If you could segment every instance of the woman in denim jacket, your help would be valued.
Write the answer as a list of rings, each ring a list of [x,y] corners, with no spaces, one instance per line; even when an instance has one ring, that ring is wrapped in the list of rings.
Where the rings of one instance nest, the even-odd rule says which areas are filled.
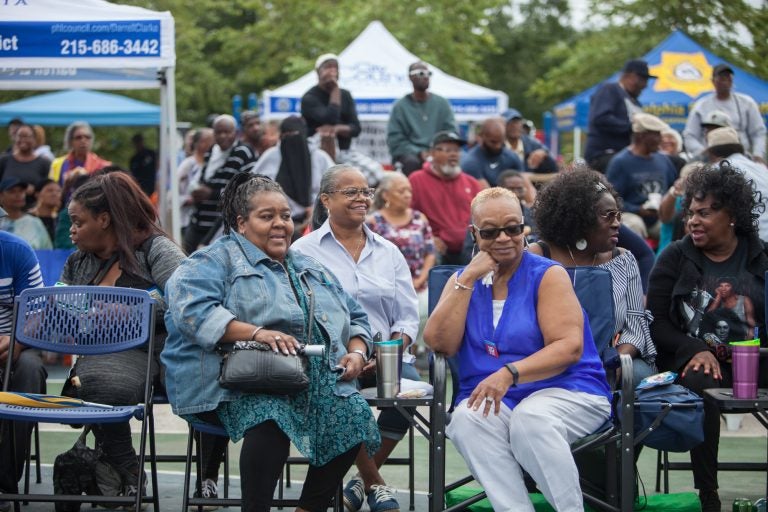
[[[170,308],[166,317],[169,334],[161,359],[167,368],[166,381],[168,396],[175,413],[190,421],[204,421],[223,425],[232,440],[244,439],[241,457],[242,511],[268,511],[278,478],[293,443],[311,464],[297,510],[326,509],[340,480],[352,464],[362,442],[373,452],[381,444],[378,430],[366,401],[356,392],[354,381],[366,361],[370,342],[368,319],[358,304],[342,290],[336,279],[317,261],[289,250],[293,228],[290,206],[280,186],[267,178],[243,173],[234,177],[224,190],[223,201],[225,236],[188,258],[168,282],[167,295]],[[247,394],[219,387],[217,380],[221,358],[215,347],[241,340],[261,342],[287,355],[295,354],[301,343],[326,345],[325,357],[309,358],[310,388],[294,396]],[[314,293],[314,328],[310,339],[306,339],[309,312],[308,293]],[[340,377],[333,369],[338,366],[345,368]]]

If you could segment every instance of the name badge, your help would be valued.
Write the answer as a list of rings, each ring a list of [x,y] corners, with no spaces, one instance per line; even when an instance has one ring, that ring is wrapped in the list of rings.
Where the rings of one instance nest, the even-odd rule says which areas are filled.
[[[497,347],[495,343],[491,341],[485,341],[484,343],[487,354],[495,358],[499,358],[499,355]]]

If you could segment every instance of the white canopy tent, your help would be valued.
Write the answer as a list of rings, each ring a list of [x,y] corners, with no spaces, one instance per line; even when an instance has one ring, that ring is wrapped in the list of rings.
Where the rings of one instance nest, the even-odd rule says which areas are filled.
[[[386,121],[389,116],[393,103],[406,94],[413,91],[407,72],[408,65],[421,59],[409,51],[378,21],[373,21],[366,28],[350,45],[339,54],[340,86],[350,91],[355,101],[360,121]],[[431,65],[432,74],[429,90],[450,100],[457,121],[479,120],[495,115],[500,115],[507,109],[508,97],[505,93],[482,87],[452,76]],[[263,92],[264,118],[277,119],[300,114],[300,104],[302,95],[317,83],[316,71],[311,71],[295,81],[274,90],[267,90]]]
[[[161,217],[171,211],[171,232],[176,240],[180,240],[180,214],[176,170],[176,110],[174,70],[175,64],[175,33],[173,16],[168,12],[159,12],[137,7],[113,4],[103,0],[17,0],[0,6],[0,90],[53,90],[79,88],[108,89],[136,89],[159,88],[161,93],[160,148],[161,163],[160,176],[160,205]]]

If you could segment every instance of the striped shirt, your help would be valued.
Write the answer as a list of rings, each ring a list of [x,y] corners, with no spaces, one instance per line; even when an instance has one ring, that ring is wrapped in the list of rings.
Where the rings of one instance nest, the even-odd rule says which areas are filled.
[[[44,286],[40,268],[34,252],[28,243],[16,235],[0,231],[0,334],[7,334],[11,333],[14,297],[21,293],[24,289]]]
[[[240,172],[250,172],[258,157],[254,152],[251,147],[243,143],[238,143],[231,151],[221,167],[211,174],[209,169],[204,168],[202,173],[204,177],[200,182],[211,189],[211,194],[209,198],[197,203],[190,225],[204,229],[214,226],[221,217],[221,209],[220,205],[221,193],[231,178]],[[207,155],[207,160],[211,157]]]
[[[645,309],[639,270],[635,257],[631,252],[626,251],[621,254],[598,266],[606,269],[610,272],[612,278],[613,298],[614,304],[615,332],[622,332],[618,344],[629,343],[638,349],[641,358],[655,369],[656,348],[650,336],[649,324],[652,319],[650,312]]]

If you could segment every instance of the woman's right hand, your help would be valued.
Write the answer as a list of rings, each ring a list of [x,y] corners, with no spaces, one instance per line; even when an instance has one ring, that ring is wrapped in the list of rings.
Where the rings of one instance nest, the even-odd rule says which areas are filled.
[[[721,380],[722,376],[719,363],[716,358],[709,350],[697,353],[691,358],[682,371],[681,377],[685,377],[689,369],[697,373],[702,367],[705,375],[710,375],[717,380]]]
[[[465,268],[461,275],[470,278],[473,282],[483,277],[492,271],[497,272],[498,270],[498,264],[487,251],[478,251],[478,253],[476,254]]]
[[[253,340],[268,345],[275,352],[281,352],[285,355],[296,355],[302,344],[292,336],[276,330],[260,329]]]

